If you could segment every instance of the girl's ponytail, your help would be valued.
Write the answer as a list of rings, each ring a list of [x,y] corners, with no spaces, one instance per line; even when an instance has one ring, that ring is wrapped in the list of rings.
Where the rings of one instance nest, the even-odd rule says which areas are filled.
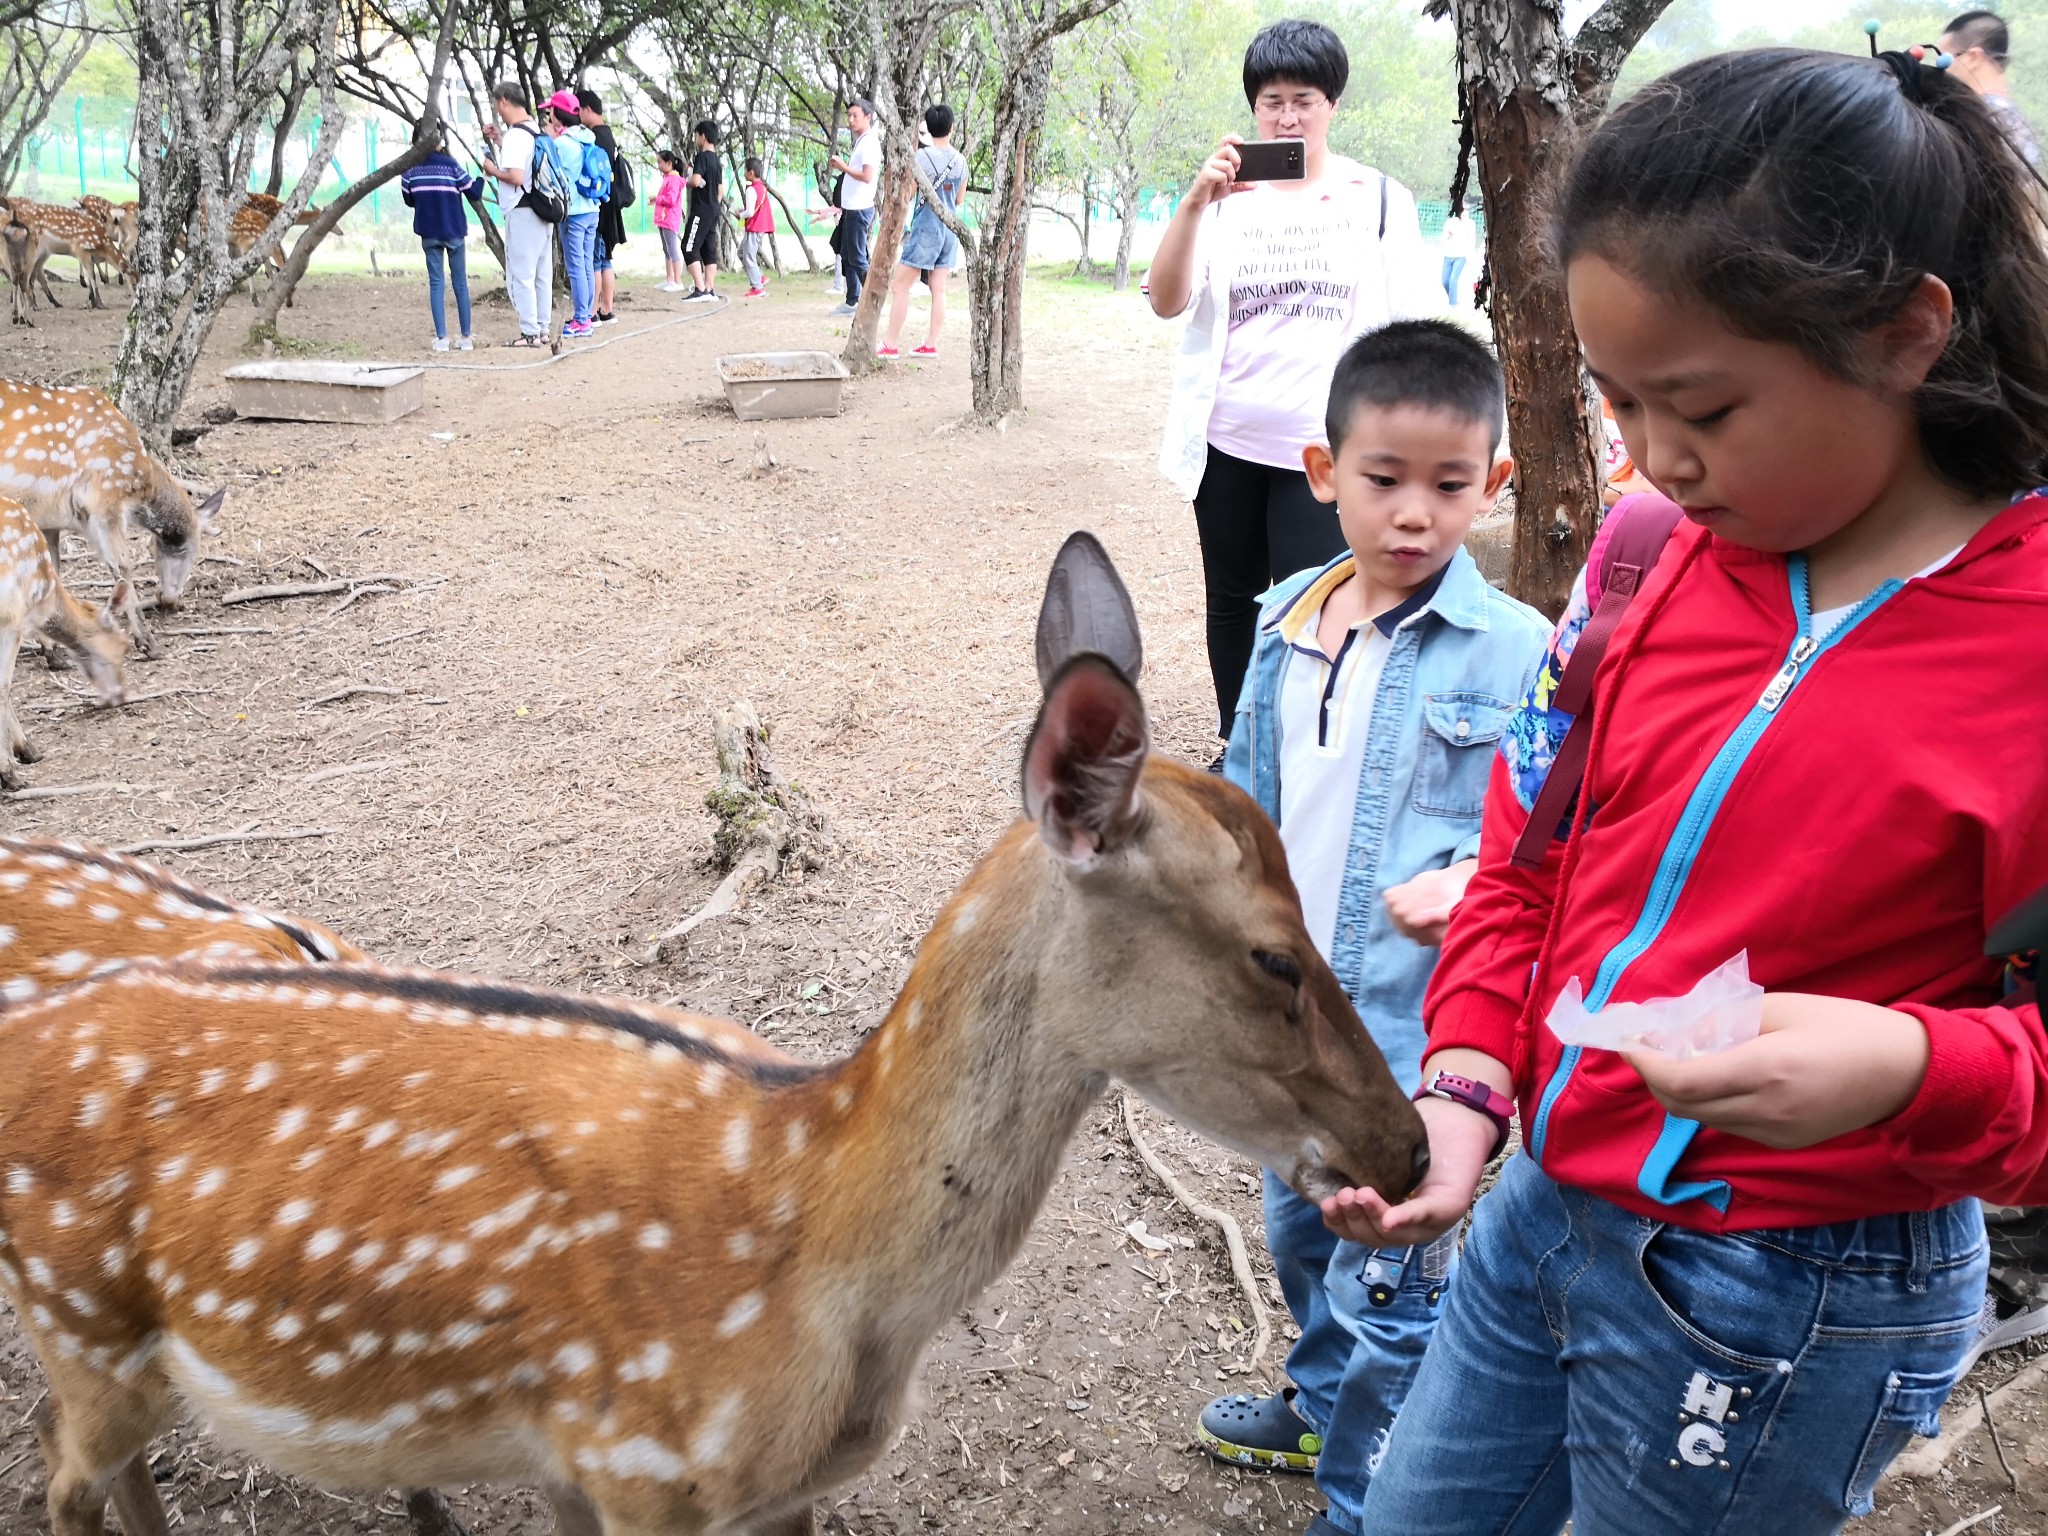
[[[1560,260],[1595,252],[1668,293],[1699,296],[1744,335],[1789,343],[1836,376],[1860,383],[1861,338],[1895,315],[1926,274],[1941,278],[1955,298],[1952,338],[1914,400],[1929,463],[1945,480],[1973,496],[2007,496],[2048,481],[2048,235],[2036,180],[1981,99],[1949,74],[1900,55],[1872,59],[1784,48],[1719,55],[1681,68],[1630,98],[1593,131],[1558,192],[1552,231]]]

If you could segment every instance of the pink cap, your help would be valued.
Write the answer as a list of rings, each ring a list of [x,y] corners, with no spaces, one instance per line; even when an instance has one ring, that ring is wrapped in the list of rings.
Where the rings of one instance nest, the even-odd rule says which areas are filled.
[[[546,102],[547,107],[575,114],[580,110],[579,100],[573,91],[565,88],[557,91]]]

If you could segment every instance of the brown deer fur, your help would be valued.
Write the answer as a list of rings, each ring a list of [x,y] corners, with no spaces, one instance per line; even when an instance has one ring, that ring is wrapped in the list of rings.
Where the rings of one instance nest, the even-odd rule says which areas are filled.
[[[133,423],[100,391],[83,387],[52,387],[0,378],[0,495],[19,497],[49,537],[54,557],[57,537],[65,527],[79,529],[113,571],[125,597],[120,611],[138,645],[150,643],[129,578],[127,531],[137,522],[154,538],[160,607],[173,608],[182,595],[197,561],[201,536],[211,532],[222,494],[218,493],[196,508],[178,479],[149,453]]]
[[[5,911],[5,942],[0,944],[0,1004],[15,1003],[126,960],[159,957],[240,958],[298,963],[364,959],[357,947],[316,923],[282,916],[218,896],[142,859],[52,840],[0,836],[0,911]]]
[[[122,664],[130,645],[114,619],[113,608],[124,594],[119,586],[109,607],[96,613],[77,601],[63,586],[44,537],[21,503],[0,495],[0,786],[16,787],[15,761],[32,762],[37,757],[20,725],[12,699],[13,674],[21,644],[31,632],[40,632],[72,652],[103,699],[117,703],[123,694]]]
[[[1099,658],[1081,657],[1052,683],[1025,762],[1026,810],[942,912],[890,1014],[854,1056],[826,1067],[794,1061],[737,1025],[656,1007],[411,970],[142,961],[8,1008],[0,1027],[0,1281],[50,1377],[50,1512],[55,1536],[95,1536],[110,1490],[131,1530],[161,1530],[142,1452],[188,1403],[231,1443],[317,1482],[358,1488],[506,1479],[547,1487],[569,1536],[676,1536],[796,1528],[810,1500],[873,1460],[892,1434],[925,1342],[1014,1255],[1057,1170],[1067,1137],[1111,1076],[1318,1195],[1347,1182],[1406,1190],[1422,1129],[1307,936],[1276,832],[1248,798],[1216,778],[1148,757],[1137,695]]]
[[[89,306],[104,309],[95,262],[122,260],[105,220],[87,210],[33,202],[19,196],[10,201],[15,219],[31,228],[36,237],[31,259],[33,275],[41,277],[43,267],[52,255],[70,256],[77,262],[82,283],[87,289]],[[56,303],[45,282],[45,293]]]

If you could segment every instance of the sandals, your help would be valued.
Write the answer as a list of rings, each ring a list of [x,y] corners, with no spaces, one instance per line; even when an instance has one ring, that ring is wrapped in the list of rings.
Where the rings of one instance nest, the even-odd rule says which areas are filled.
[[[513,349],[546,349],[549,345],[546,337],[530,334],[523,334],[503,342],[502,346]]]

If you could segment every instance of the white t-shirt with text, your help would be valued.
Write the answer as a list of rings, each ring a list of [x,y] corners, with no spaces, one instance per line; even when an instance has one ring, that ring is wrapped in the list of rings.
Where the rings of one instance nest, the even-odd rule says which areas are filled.
[[[872,209],[875,203],[879,184],[879,170],[882,159],[879,130],[872,128],[860,135],[847,161],[849,169],[843,181],[840,205],[843,210],[853,211]],[[851,173],[855,170],[873,169],[876,173],[872,179],[863,181]]]

